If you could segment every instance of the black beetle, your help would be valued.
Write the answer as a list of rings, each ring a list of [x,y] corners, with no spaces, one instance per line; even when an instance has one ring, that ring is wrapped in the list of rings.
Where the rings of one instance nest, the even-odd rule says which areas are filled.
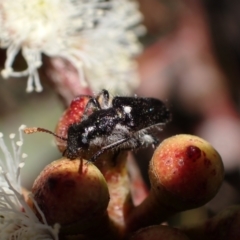
[[[67,133],[68,138],[64,138],[42,128],[38,128],[34,131],[26,131],[27,133],[39,131],[42,131],[50,133],[66,141],[67,141],[66,148],[63,155],[70,159],[75,159],[82,156],[86,152],[92,149],[97,149],[90,158],[89,161],[94,162],[100,155],[109,150],[129,150],[136,149],[149,144],[156,145],[158,140],[154,133],[159,132],[160,127],[166,124],[170,119],[170,111],[162,101],[154,98],[126,97],[117,96],[110,100],[108,90],[103,90],[95,97],[91,97],[88,102],[85,109],[82,120],[69,126]]]

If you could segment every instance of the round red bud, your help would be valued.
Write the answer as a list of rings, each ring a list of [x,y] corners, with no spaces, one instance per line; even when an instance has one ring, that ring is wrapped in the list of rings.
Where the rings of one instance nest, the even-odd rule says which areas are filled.
[[[91,219],[98,218],[106,212],[109,200],[109,194],[107,185],[103,176],[96,166],[84,160],[71,160],[64,158],[53,162],[47,166],[45,168],[36,179],[33,185],[32,190],[34,198],[41,210],[44,214],[49,225],[57,223],[63,225],[72,224],[79,221],[84,222],[85,219]]]
[[[74,123],[80,122],[82,118],[86,105],[87,104],[89,100],[89,96],[85,96],[83,95],[73,99],[70,105],[65,111],[59,120],[55,131],[56,135],[66,138],[67,138],[67,132],[70,125]],[[62,153],[66,148],[66,141],[56,138],[56,142],[59,149]]]
[[[221,185],[224,177],[224,170],[223,163],[219,154],[208,142],[196,136],[191,135],[181,134],[169,138],[163,141],[155,151],[150,163],[149,176],[150,178],[152,191],[154,192],[155,196],[159,196],[160,201],[177,210],[184,210],[200,206],[206,203],[214,197]]]

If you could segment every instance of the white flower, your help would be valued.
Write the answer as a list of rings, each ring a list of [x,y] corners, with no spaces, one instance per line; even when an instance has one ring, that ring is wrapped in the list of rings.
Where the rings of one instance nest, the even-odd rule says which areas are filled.
[[[22,129],[26,126],[21,126],[19,129],[19,140],[15,142],[15,134],[10,135],[13,150],[11,154],[4,142],[2,133],[0,133],[0,148],[3,154],[3,157],[0,161],[0,232],[1,240],[31,240],[38,239],[47,240],[58,239],[58,234],[59,226],[56,224],[54,228],[48,225],[44,216],[33,198],[31,198],[36,208],[43,219],[43,223],[41,223],[31,208],[26,203],[22,194],[22,190],[20,182],[20,171],[24,164],[24,159],[27,155],[21,152],[21,147],[23,142],[22,133]]]
[[[98,90],[104,86],[106,82],[111,83],[115,81],[115,85],[124,85],[127,92],[129,86],[137,84],[136,67],[133,57],[141,51],[141,47],[136,36],[143,34],[144,28],[139,24],[142,18],[135,1],[129,0],[32,0],[0,0],[0,47],[7,48],[7,57],[2,74],[5,78],[28,76],[27,92],[33,91],[34,87],[37,92],[42,90],[37,70],[42,64],[41,53],[53,57],[63,57],[72,63],[78,71],[83,86],[87,81],[94,88]],[[19,72],[13,70],[14,59],[20,50],[27,64],[27,69],[23,71]]]
[[[139,78],[137,74],[137,65],[134,56],[138,55],[142,50],[142,47],[138,40],[138,36],[144,34],[145,28],[139,24],[142,18],[141,14],[137,10],[138,6],[135,1],[118,0],[116,1],[112,1],[112,9],[106,13],[105,17],[100,20],[97,28],[93,31],[83,31],[82,38],[86,42],[83,46],[83,50],[87,56],[93,56],[90,66],[84,65],[84,72],[92,88],[96,92],[106,87],[115,95],[120,93],[128,95],[127,94],[131,93],[132,89],[136,88],[139,83]]]

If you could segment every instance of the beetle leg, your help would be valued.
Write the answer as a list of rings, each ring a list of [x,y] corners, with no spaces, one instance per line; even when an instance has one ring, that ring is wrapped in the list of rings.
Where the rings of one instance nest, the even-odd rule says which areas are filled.
[[[91,162],[95,162],[97,158],[105,152],[118,146],[124,143],[125,142],[129,141],[132,138],[130,137],[128,138],[121,139],[118,141],[113,143],[106,146],[102,148],[93,155],[89,161]]]
[[[86,105],[83,116],[83,119],[81,120],[84,120],[88,118],[88,116],[90,116],[94,111],[102,109],[101,108],[101,107],[97,99],[95,98],[90,98],[87,104]]]
[[[121,139],[118,141],[113,143],[106,146],[102,148],[97,152],[93,155],[89,161],[94,162],[95,162],[97,158],[105,152],[112,149],[116,148],[122,144],[131,140],[135,143],[133,145],[133,143],[129,146],[125,146],[119,149],[120,150],[131,150],[139,148],[142,144],[139,140],[133,137],[128,137],[126,138]]]
[[[83,120],[87,119],[93,112],[97,110],[106,109],[110,107],[109,94],[107,90],[103,89],[96,97],[91,97],[88,102],[85,108],[83,116]]]
[[[109,92],[107,90],[103,89],[96,97],[97,100],[101,106],[102,109],[106,109],[110,107],[110,101]]]

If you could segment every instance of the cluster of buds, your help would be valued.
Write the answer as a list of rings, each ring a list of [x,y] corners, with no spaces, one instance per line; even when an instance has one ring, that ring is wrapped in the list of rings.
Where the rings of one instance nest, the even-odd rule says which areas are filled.
[[[47,165],[34,182],[32,189],[34,199],[46,218],[47,223],[52,225],[58,222],[61,226],[59,235],[61,239],[144,239],[188,239],[189,230],[177,229],[159,224],[167,221],[169,217],[176,213],[202,206],[212,199],[218,191],[224,178],[224,170],[221,158],[217,151],[206,141],[196,136],[183,134],[170,137],[162,142],[155,151],[149,165],[149,177],[151,184],[151,190],[146,194],[144,182],[141,177],[136,180],[136,176],[131,176],[132,170],[129,178],[126,161],[128,156],[124,151],[116,157],[111,151],[100,156],[94,164],[90,163],[87,156],[82,159],[71,160],[64,157]],[[65,111],[56,128],[56,134],[67,138],[67,130],[69,125],[81,121],[88,97],[82,96],[73,100],[69,108]],[[147,197],[140,203],[136,205],[136,194],[131,194],[131,188],[144,193]],[[57,145],[62,153],[66,147],[66,141],[57,138]],[[213,231],[218,231],[217,224]]]
[[[128,155],[125,151],[116,154],[110,151],[101,155],[94,164],[90,162],[88,153],[74,160],[64,157],[52,162],[41,172],[34,182],[30,194],[21,187],[19,175],[26,155],[21,153],[23,125],[19,130],[20,140],[15,142],[15,134],[10,135],[13,148],[13,155],[8,151],[0,134],[0,147],[5,158],[0,161],[0,229],[1,239],[47,239],[124,240],[167,239],[171,240],[204,239],[240,239],[240,234],[238,229],[240,212],[239,206],[231,207],[205,222],[191,228],[176,228],[160,224],[167,222],[168,218],[177,213],[202,206],[211,200],[219,190],[224,177],[224,169],[220,155],[208,142],[198,137],[190,135],[176,135],[165,140],[156,148],[149,165],[149,178],[152,188],[148,191],[142,178],[133,162],[127,163]],[[38,70],[43,65],[42,54],[50,57],[49,66],[57,71],[48,71],[54,80],[65,78],[62,86],[72,85],[74,90],[79,88],[76,82],[69,84],[71,78],[65,73],[66,61],[75,69],[77,77],[82,86],[89,85],[89,89],[97,90],[107,85],[114,93],[119,92],[130,93],[139,83],[135,58],[143,49],[137,38],[145,33],[145,28],[141,25],[142,17],[138,10],[138,4],[132,0],[71,0],[33,1],[20,0],[16,1],[2,0],[0,4],[0,48],[7,49],[7,57],[1,74],[4,78],[15,77],[28,77],[27,91],[42,91]],[[68,129],[71,124],[81,122],[89,97],[81,96],[74,99],[59,121],[55,132],[57,145],[62,154],[66,150]],[[14,70],[15,60],[20,51],[26,62],[27,68],[21,71]],[[42,129],[26,129],[25,132],[31,133]],[[89,154],[97,150],[89,149]]]

